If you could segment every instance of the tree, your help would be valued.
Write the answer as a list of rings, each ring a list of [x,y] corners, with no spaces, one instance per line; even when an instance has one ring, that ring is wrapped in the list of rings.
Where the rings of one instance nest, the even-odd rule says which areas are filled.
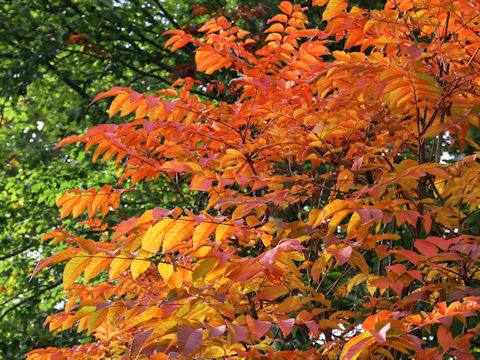
[[[89,188],[96,185],[115,185],[115,167],[90,163],[81,149],[69,148],[54,149],[58,139],[85,131],[90,127],[104,122],[104,104],[88,105],[101,87],[127,84],[143,92],[171,82],[177,77],[191,74],[194,61],[192,49],[188,47],[172,53],[162,47],[166,39],[158,36],[168,28],[175,27],[193,32],[210,14],[221,13],[232,18],[239,18],[253,31],[264,26],[266,19],[259,16],[268,13],[276,2],[265,2],[260,9],[251,1],[243,2],[245,6],[229,10],[235,2],[195,2],[186,0],[174,3],[136,0],[116,2],[106,1],[15,0],[0,2],[0,143],[0,245],[0,359],[18,359],[33,348],[49,346],[70,346],[80,341],[76,332],[67,332],[54,336],[41,326],[46,316],[58,310],[63,300],[60,289],[62,266],[56,266],[28,281],[32,271],[39,259],[51,255],[53,246],[47,242],[41,244],[40,239],[43,234],[56,228],[60,221],[55,201],[62,193],[73,188]],[[154,204],[166,206],[176,198],[172,187],[170,194],[128,193],[114,221],[135,215],[133,204],[150,207]],[[77,234],[80,230],[77,222],[66,220],[63,228]]]
[[[305,9],[284,0],[260,39],[223,17],[213,18],[197,30],[204,35],[199,38],[178,28],[167,32],[170,50],[195,45],[196,70],[205,74],[224,73],[233,77],[229,84],[209,83],[189,77],[175,81],[169,88],[146,94],[120,86],[99,94],[94,101],[113,96],[108,115],[134,118],[128,123],[95,125],[82,136],[67,136],[58,146],[84,141],[87,150],[94,147],[93,159],[112,160],[121,175],[116,185],[67,192],[57,200],[62,218],[86,216],[82,224],[93,233],[86,238],[59,228],[44,237],[66,246],[52,257],[40,261],[33,273],[66,260],[62,281],[68,298],[64,311],[46,318],[51,331],[77,328],[96,340],[69,348],[48,348],[31,351],[28,359],[166,358],[331,359],[440,359],[446,356],[472,360],[478,352],[479,271],[478,194],[480,165],[478,161],[479,91],[480,7],[466,0],[449,0],[434,2],[388,0],[383,10],[364,10],[343,0],[313,1],[313,6],[325,6],[321,17],[327,24],[321,29],[309,27]],[[122,197],[135,192],[163,193],[169,183],[186,203],[182,207],[138,209],[137,215],[119,223],[105,222],[118,208]],[[214,87],[220,92],[228,88],[234,98],[203,100],[190,90]],[[108,280],[92,280],[108,272]],[[342,44],[343,50],[329,50]]]

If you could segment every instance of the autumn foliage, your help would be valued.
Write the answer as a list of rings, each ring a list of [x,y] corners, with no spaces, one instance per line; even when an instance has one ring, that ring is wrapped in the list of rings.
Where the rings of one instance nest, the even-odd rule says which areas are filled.
[[[94,126],[85,135],[66,138],[59,145],[81,141],[94,150],[93,160],[113,161],[122,172],[118,186],[67,192],[58,201],[62,217],[89,217],[84,223],[102,235],[95,240],[80,237],[59,228],[44,237],[66,245],[63,250],[39,263],[34,274],[51,264],[66,261],[63,281],[68,300],[62,313],[50,316],[46,322],[52,331],[75,328],[94,336],[95,341],[65,349],[34,349],[27,359],[189,359],[200,358],[253,359],[442,359],[446,356],[471,360],[479,337],[480,227],[480,166],[474,132],[480,125],[480,3],[466,0],[389,0],[383,10],[363,10],[343,0],[313,0],[313,5],[324,7],[322,29],[310,27],[304,8],[284,0],[262,37],[255,37],[220,16],[205,23],[196,37],[181,30],[167,31],[171,51],[193,43],[198,73],[233,73],[235,78],[223,87],[235,101],[204,100],[190,90],[213,88],[189,77],[153,94],[140,94],[129,88],[114,88],[98,95],[95,101],[111,96],[110,117],[118,113],[132,122]],[[106,224],[105,218],[118,208],[123,193],[135,191],[141,183],[160,190],[167,181],[188,206],[150,209],[117,224]]]

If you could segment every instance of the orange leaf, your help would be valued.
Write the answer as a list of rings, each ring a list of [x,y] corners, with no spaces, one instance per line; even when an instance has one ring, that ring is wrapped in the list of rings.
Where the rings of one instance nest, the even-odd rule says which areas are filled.
[[[32,277],[36,274],[42,269],[47,266],[53,264],[69,259],[75,256],[77,249],[72,248],[68,248],[64,250],[63,250],[55,255],[52,256],[44,259],[41,259],[37,265],[36,266],[32,274]]]
[[[193,244],[195,248],[205,243],[205,241],[213,232],[216,228],[218,224],[217,224],[213,222],[204,222],[197,226],[196,226],[193,232]]]
[[[95,255],[91,257],[91,261],[88,264],[84,270],[84,283],[85,283],[89,280],[97,275],[102,271],[109,265],[112,260],[112,258],[107,257],[105,254],[101,253],[97,253],[95,257]]]
[[[322,18],[323,21],[329,20],[333,18],[338,16],[340,14],[347,8],[348,4],[349,3],[345,0],[329,0],[327,5],[323,13]]]
[[[116,96],[114,100],[112,102],[109,109],[109,116],[110,118],[118,112],[126,102],[130,100],[130,98],[129,93],[124,92]]]
[[[193,230],[195,226],[195,222],[188,218],[183,218],[176,220],[174,226],[169,228],[165,235],[162,245],[162,249],[164,253],[170,250],[179,244],[183,243],[186,238],[192,235]]]
[[[265,33],[269,32],[282,33],[283,33],[285,28],[284,27],[281,23],[274,23],[274,24],[269,27],[269,28],[265,30]]]
[[[293,5],[288,1],[282,1],[279,6],[280,10],[282,10],[285,14],[290,15],[292,14],[293,10]]]
[[[365,319],[361,327],[365,330],[370,330],[374,329],[374,325],[378,322],[382,321],[391,317],[392,315],[390,311],[384,310],[382,310],[376,314],[370,316]]]

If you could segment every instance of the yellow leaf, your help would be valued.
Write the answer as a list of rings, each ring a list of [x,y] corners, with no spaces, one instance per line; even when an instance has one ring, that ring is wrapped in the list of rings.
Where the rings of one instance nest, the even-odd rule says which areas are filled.
[[[202,348],[204,349],[200,352],[200,356],[203,358],[208,358],[213,359],[222,358],[226,357],[227,354],[226,349],[222,348],[223,347],[212,345],[207,346],[209,347]]]
[[[85,253],[79,253],[66,264],[64,269],[63,276],[63,281],[64,289],[66,289],[80,276],[83,271],[87,266],[91,258]]]
[[[131,270],[133,279],[136,279],[137,277],[148,269],[150,265],[150,261],[146,259],[148,258],[147,257],[145,253],[140,253],[136,258],[132,260],[131,265]]]
[[[158,308],[154,306],[150,306],[146,310],[142,312],[138,312],[134,315],[129,318],[126,326],[129,328],[136,326],[139,324],[144,323],[156,317],[158,313]]]
[[[318,209],[312,209],[309,213],[307,224],[313,227],[313,224],[316,223],[318,217],[322,215],[322,210]]]
[[[218,258],[207,258],[200,260],[197,264],[194,271],[193,272],[192,277],[193,281],[202,280],[202,279],[206,273],[215,268],[215,266],[218,262]]]
[[[97,311],[93,312],[88,315],[88,327],[87,334],[90,334],[104,322],[107,316],[108,312],[108,308],[106,308],[99,311]]]
[[[370,269],[365,259],[362,254],[355,250],[354,249],[350,257],[349,262],[356,266],[359,269],[365,274],[368,274]]]
[[[403,78],[405,75],[405,70],[401,68],[396,67],[394,68],[390,68],[381,73],[380,78],[381,81],[383,82],[397,78]]]
[[[372,285],[372,282],[378,278],[379,278],[378,276],[374,275],[368,275],[367,283],[366,285],[367,289],[372,296],[373,296],[377,288],[376,286]],[[382,295],[385,290],[383,288],[383,293],[380,289],[380,292]]]
[[[158,270],[165,282],[167,282],[173,272],[173,265],[168,263],[164,263],[162,262],[158,264]]]
[[[72,210],[72,216],[75,218],[79,216],[94,198],[88,193],[84,193],[77,197],[77,201]]]
[[[347,228],[347,238],[352,238],[354,233],[353,232],[358,228],[361,223],[361,219],[360,215],[356,212],[354,212],[350,218]]]
[[[142,241],[142,250],[149,251],[147,252],[155,253],[159,250],[163,240],[166,232],[170,228],[175,224],[175,220],[170,218],[165,218],[153,226],[148,229],[144,235]]]
[[[274,300],[277,298],[285,294],[288,290],[282,285],[275,285],[273,286],[266,286],[261,289],[261,291],[253,298],[256,299]]]
[[[367,275],[363,273],[361,273],[354,276],[354,277],[347,281],[347,294],[351,292],[354,286],[356,286],[360,284],[367,279]]]

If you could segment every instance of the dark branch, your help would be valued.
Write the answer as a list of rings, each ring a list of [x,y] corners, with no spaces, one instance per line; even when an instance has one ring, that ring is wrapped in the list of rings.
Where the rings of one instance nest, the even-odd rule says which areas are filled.
[[[62,279],[58,280],[54,283],[48,286],[42,288],[36,293],[28,297],[16,304],[12,306],[5,311],[0,315],[0,321],[2,321],[5,316],[10,312],[14,310],[24,304],[28,302],[37,297],[42,296],[45,292],[54,288],[58,286],[62,283]]]

